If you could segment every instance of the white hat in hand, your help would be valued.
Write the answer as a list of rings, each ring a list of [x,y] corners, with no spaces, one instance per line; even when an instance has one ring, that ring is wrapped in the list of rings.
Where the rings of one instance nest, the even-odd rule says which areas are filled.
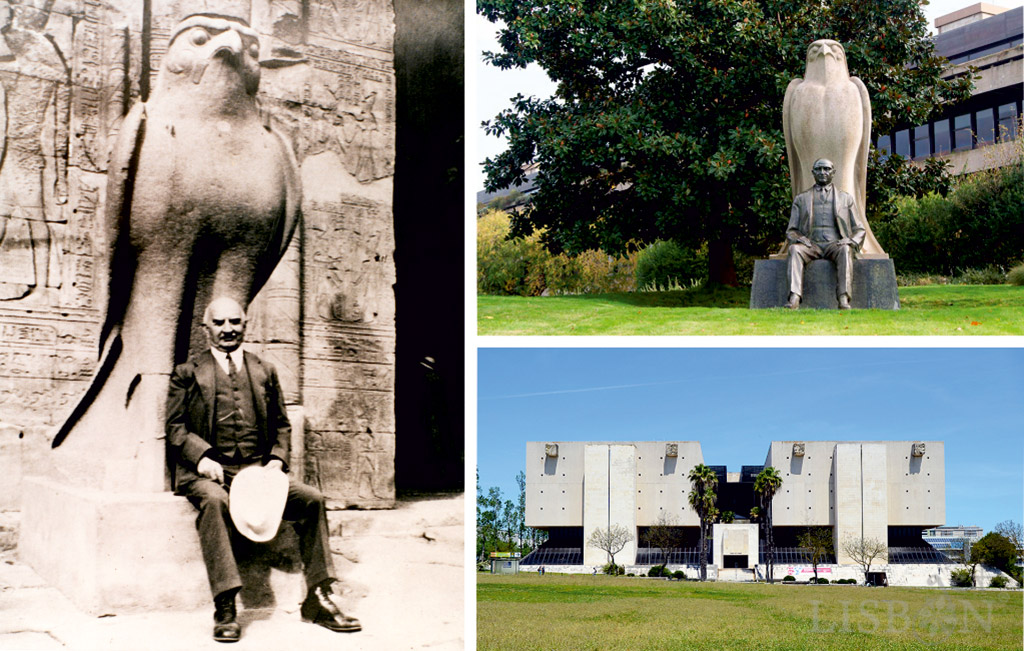
[[[287,475],[279,470],[260,466],[251,466],[239,472],[232,482],[229,495],[229,511],[233,522],[238,531],[253,542],[265,542],[274,538],[280,525],[287,498],[289,483]]]

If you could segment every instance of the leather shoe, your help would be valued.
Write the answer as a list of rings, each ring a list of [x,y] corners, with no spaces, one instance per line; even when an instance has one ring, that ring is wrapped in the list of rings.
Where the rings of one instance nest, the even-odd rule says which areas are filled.
[[[800,295],[794,293],[790,293],[789,300],[785,307],[788,309],[799,309],[801,299]]]
[[[338,608],[331,599],[332,592],[329,586],[321,584],[310,589],[300,611],[303,620],[311,622],[337,632],[354,632],[363,629],[358,619],[344,615]]]
[[[235,593],[231,591],[215,596],[215,607],[213,637],[215,641],[228,643],[240,641],[241,629],[236,620]]]
[[[848,294],[844,294],[839,297],[838,302],[838,306],[840,310],[847,310],[851,309],[850,298]]]

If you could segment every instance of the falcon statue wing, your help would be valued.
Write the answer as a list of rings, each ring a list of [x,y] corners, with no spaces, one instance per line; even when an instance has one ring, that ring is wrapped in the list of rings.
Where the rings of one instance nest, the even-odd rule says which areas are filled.
[[[857,77],[851,76],[850,80],[856,87],[860,95],[862,110],[862,136],[856,159],[856,174],[854,180],[855,186],[852,193],[860,214],[858,215],[864,224],[866,231],[866,236],[861,251],[865,253],[884,253],[883,249],[873,234],[871,227],[866,218],[867,161],[871,143],[871,129],[872,119],[870,99],[865,84]]]
[[[92,403],[104,384],[121,352],[120,327],[125,314],[134,275],[134,258],[128,253],[130,212],[133,189],[134,169],[137,164],[139,152],[144,136],[146,118],[145,105],[138,102],[125,116],[116,142],[111,152],[108,168],[105,221],[104,225],[108,256],[96,256],[100,266],[97,275],[108,279],[107,293],[101,299],[101,313],[104,317],[99,336],[99,363],[87,389],[53,437],[52,448],[58,447]]]
[[[287,138],[271,126],[264,126],[278,144],[285,176],[286,205],[283,213],[274,230],[274,234],[267,243],[259,267],[255,270],[251,292],[248,298],[250,302],[264,285],[279,262],[285,255],[301,215],[301,183],[298,164]]]
[[[798,87],[803,82],[802,78],[796,78],[789,83],[785,94],[783,108],[783,129],[786,147],[786,153],[790,172],[792,196],[793,200],[802,191],[813,185],[813,181],[802,178],[802,168],[801,161],[794,145],[791,132],[790,115],[792,101]]]

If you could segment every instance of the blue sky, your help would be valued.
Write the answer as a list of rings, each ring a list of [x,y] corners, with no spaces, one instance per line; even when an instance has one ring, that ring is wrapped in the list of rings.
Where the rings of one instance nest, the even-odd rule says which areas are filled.
[[[872,348],[480,348],[478,362],[478,465],[481,487],[498,486],[507,498],[516,496],[515,476],[524,467],[526,441],[696,440],[701,443],[705,462],[738,471],[741,465],[763,464],[771,440],[940,440],[945,441],[947,524],[979,525],[987,530],[1003,519],[1021,521],[1024,506],[1024,349]]]
[[[527,96],[549,97],[554,91],[554,85],[539,66],[531,65],[526,68],[503,71],[483,63],[482,54],[476,57],[476,115],[478,119],[470,126],[477,127],[482,120],[489,120],[511,105],[509,99],[519,92]],[[469,33],[476,35],[476,52],[481,53],[487,51],[497,51],[499,47],[497,40],[498,27],[477,14],[472,21]],[[974,4],[973,0],[933,0],[922,7],[930,29],[934,30],[934,19]],[[487,136],[478,127],[473,134],[476,139],[476,159],[480,164],[487,158],[501,153],[505,148],[505,140]],[[483,189],[484,178],[482,168],[478,165],[469,171],[469,183],[471,191],[476,192]],[[1024,0],[985,0],[990,4],[1006,7],[1020,6]]]

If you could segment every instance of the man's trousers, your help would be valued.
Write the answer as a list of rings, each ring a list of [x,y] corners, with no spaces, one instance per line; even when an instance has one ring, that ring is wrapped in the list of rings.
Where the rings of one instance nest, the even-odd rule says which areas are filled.
[[[794,242],[789,245],[789,250],[787,262],[790,292],[799,296],[803,296],[803,281],[805,265],[811,261],[822,258],[831,260],[836,266],[837,276],[837,283],[836,292],[837,298],[845,294],[852,298],[852,283],[853,251],[850,245],[836,242],[818,243],[811,247],[799,242]]]
[[[200,478],[178,489],[198,510],[197,527],[212,594],[216,596],[224,591],[240,589],[242,584],[231,543],[232,537],[240,536],[233,524],[229,511],[228,493],[224,486],[210,479]],[[311,588],[329,578],[336,579],[329,544],[329,536],[324,499],[320,492],[289,477],[289,491],[282,519],[293,522],[300,544],[300,551],[307,587]],[[230,480],[243,467],[235,466],[224,466],[226,482],[230,485]]]

